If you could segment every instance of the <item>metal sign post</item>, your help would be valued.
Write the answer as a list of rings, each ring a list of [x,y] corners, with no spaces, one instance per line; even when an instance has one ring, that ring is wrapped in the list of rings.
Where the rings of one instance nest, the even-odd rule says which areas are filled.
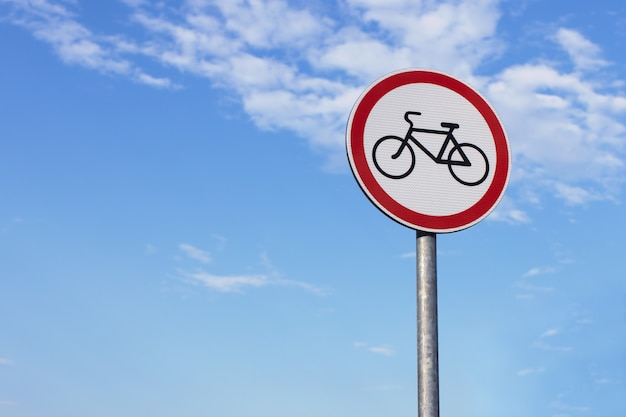
[[[438,359],[438,329],[437,306],[437,285],[436,234],[427,232],[416,231],[417,282],[417,335],[418,357],[418,417],[439,417],[439,382]]]
[[[418,417],[439,417],[439,380],[438,355],[436,233],[451,233],[473,226],[488,216],[500,201],[507,186],[511,167],[510,149],[504,129],[496,113],[479,93],[461,81],[439,72],[410,69],[388,74],[370,85],[358,99],[349,117],[346,134],[346,150],[351,169],[360,187],[373,204],[392,219],[416,231],[417,261]]]

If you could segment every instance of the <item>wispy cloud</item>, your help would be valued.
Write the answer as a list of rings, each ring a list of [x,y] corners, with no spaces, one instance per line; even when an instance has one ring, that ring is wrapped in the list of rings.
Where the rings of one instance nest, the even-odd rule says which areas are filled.
[[[328,294],[328,291],[322,289],[312,284],[297,281],[281,279],[275,279],[263,274],[220,275],[214,274],[201,270],[192,273],[181,271],[181,275],[190,283],[199,284],[219,292],[228,293],[240,293],[247,289],[275,286],[292,287],[298,288],[317,295],[323,295]]]
[[[597,379],[593,380],[594,384],[601,385],[611,384],[613,382],[611,379],[607,378],[599,378]]]
[[[558,270],[554,267],[550,266],[542,266],[540,267],[533,267],[523,274],[523,277],[533,277],[541,275],[552,274],[556,272]]]
[[[542,338],[555,336],[559,334],[561,332],[557,329],[549,329],[542,333],[540,337]]]
[[[537,342],[533,343],[532,347],[537,349],[556,352],[570,352],[574,350],[573,347],[569,346],[560,346],[547,343],[543,341],[535,341]]]
[[[329,164],[345,164],[343,141],[346,115],[365,85],[387,72],[413,66],[443,70],[473,83],[496,106],[510,136],[516,169],[511,182],[534,190],[518,197],[524,204],[539,204],[542,195],[556,196],[572,206],[615,197],[624,179],[624,164],[626,100],[619,87],[620,81],[601,71],[612,64],[604,59],[601,48],[578,31],[563,26],[555,29],[548,38],[566,53],[568,61],[557,62],[552,55],[538,55],[527,61],[498,60],[507,56],[507,46],[499,40],[499,24],[508,3],[494,0],[421,2],[399,0],[392,2],[347,0],[327,15],[300,2],[262,0],[251,2],[185,0],[180,7],[163,7],[160,2],[125,0],[129,8],[125,20],[140,30],[123,34],[100,34],[82,24],[74,2],[0,0],[7,10],[8,20],[29,30],[38,39],[49,44],[63,62],[126,78],[157,88],[177,87],[172,77],[182,78],[184,74],[193,74],[237,95],[245,112],[262,129],[285,129],[309,141],[316,148],[327,149]],[[530,220],[524,209],[514,205],[494,213],[492,219],[525,224]],[[485,74],[482,69],[486,61],[505,63],[499,69]],[[151,60],[163,75],[150,74],[142,68]],[[532,200],[522,200],[532,194]]]
[[[19,217],[13,217],[5,221],[4,218],[2,222],[0,225],[0,233],[5,234],[10,232],[17,226],[24,223],[25,221],[23,218]]]
[[[107,74],[114,74],[127,76],[135,81],[155,87],[173,87],[169,79],[154,77],[146,73],[128,59],[121,56],[117,51],[116,43],[119,38],[108,36],[98,36],[78,22],[76,14],[70,11],[67,3],[63,3],[44,0],[30,1],[0,0],[0,3],[13,5],[9,18],[14,23],[29,29],[36,38],[49,44],[63,62],[88,68]]]
[[[253,288],[263,287],[270,284],[270,280],[264,275],[216,275],[201,271],[193,273],[185,273],[183,274],[193,282],[198,283],[220,292],[241,292],[243,289],[252,287]]]
[[[219,274],[209,272],[201,267],[192,272],[185,270],[180,270],[178,275],[182,277],[184,281],[189,283],[203,286],[222,293],[241,293],[248,289],[267,287],[273,286],[282,287],[290,287],[297,288],[318,295],[328,295],[329,291],[312,284],[295,280],[285,279],[271,261],[267,252],[262,252],[259,256],[259,261],[262,268],[265,272],[259,273]],[[203,264],[208,264],[212,262],[210,255],[205,251],[188,244],[180,244],[179,248],[191,259],[198,261]]]
[[[395,354],[395,350],[389,346],[385,345],[381,346],[374,346],[367,348],[370,352],[386,356],[392,356]]]
[[[387,345],[382,345],[372,346],[367,343],[361,342],[354,342],[353,345],[356,348],[360,349],[364,349],[372,353],[373,353],[385,356],[395,356],[395,350],[391,346]]]
[[[561,334],[560,330],[555,328],[551,328],[543,332],[539,337],[532,345],[532,347],[537,349],[549,351],[560,352],[570,352],[574,350],[573,347],[569,346],[558,345],[553,343],[548,342],[546,339],[552,339],[556,336]]]
[[[210,254],[206,251],[193,246],[189,244],[181,243],[178,248],[185,253],[185,255],[191,259],[198,261],[205,264],[211,263],[212,260]]]
[[[511,224],[525,224],[531,222],[529,215],[523,210],[513,207],[505,205],[501,202],[495,210],[488,216],[488,220],[505,222]]]
[[[531,300],[542,294],[552,293],[556,291],[556,286],[547,284],[551,281],[547,281],[546,277],[557,273],[560,271],[560,267],[550,266],[538,266],[531,268],[522,274],[521,278],[516,281],[513,286],[517,291],[516,297],[519,299]],[[560,262],[562,265],[566,264],[566,262]]]
[[[515,374],[522,377],[536,374],[540,374],[545,372],[545,368],[527,368],[520,370]]]
[[[533,298],[536,294],[545,293],[550,293],[556,291],[555,287],[549,286],[534,285],[524,280],[519,280],[514,283],[514,288],[524,293],[521,298],[529,298],[529,297]],[[521,295],[518,293],[518,297]]]
[[[493,78],[487,87],[489,96],[500,113],[511,134],[517,168],[514,180],[535,181],[569,204],[577,205],[600,199],[612,199],[611,188],[623,175],[623,156],[620,149],[623,145],[626,128],[620,119],[626,112],[626,101],[617,90],[614,94],[602,92],[591,73],[565,72],[548,64],[525,63],[507,68]]]
[[[225,248],[227,241],[227,240],[224,236],[217,234],[212,234],[211,236],[213,240],[217,242],[217,248],[218,250],[222,250]]]
[[[11,360],[6,358],[0,358],[0,365],[12,365],[15,363]]]
[[[608,62],[601,58],[602,51],[598,46],[594,44],[577,32],[573,30],[565,28],[560,28],[554,36],[555,40],[565,49],[570,56],[577,69],[582,70],[593,70],[608,65]]]
[[[552,183],[557,197],[561,199],[568,205],[582,205],[597,200],[602,200],[603,198],[601,194],[596,191],[588,190],[579,186],[573,186],[556,181]],[[621,162],[617,162],[621,167]]]
[[[582,413],[588,413],[592,411],[592,407],[584,406],[573,405],[563,402],[561,398],[558,399],[550,403],[550,407],[554,409],[567,412]]]

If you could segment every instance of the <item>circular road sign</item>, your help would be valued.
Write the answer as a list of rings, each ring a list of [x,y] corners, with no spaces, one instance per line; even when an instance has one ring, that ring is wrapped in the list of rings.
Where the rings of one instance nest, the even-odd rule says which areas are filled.
[[[383,77],[368,87],[360,97],[353,108],[348,122],[346,137],[347,152],[352,171],[360,186],[369,199],[382,211],[397,222],[414,229],[438,233],[454,232],[471,226],[483,219],[493,210],[503,196],[510,173],[510,150],[504,129],[493,109],[479,93],[459,80],[438,72],[419,70],[402,70]]]

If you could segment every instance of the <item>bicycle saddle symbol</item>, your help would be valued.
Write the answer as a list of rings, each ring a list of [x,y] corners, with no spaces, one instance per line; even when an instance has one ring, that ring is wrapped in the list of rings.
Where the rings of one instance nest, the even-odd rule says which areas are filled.
[[[421,112],[407,111],[403,118],[409,123],[409,127],[404,138],[392,135],[385,136],[377,140],[372,151],[373,161],[378,171],[385,176],[392,179],[401,179],[410,175],[414,168],[416,162],[415,151],[412,145],[416,146],[420,149],[437,164],[448,164],[449,171],[453,178],[460,183],[467,186],[475,186],[484,182],[489,172],[489,162],[483,150],[471,143],[458,143],[452,131],[461,127],[456,123],[441,122],[441,127],[448,130],[435,130],[415,127],[411,117],[420,116]],[[445,135],[445,139],[437,155],[429,151],[413,134],[422,133],[437,135]],[[446,158],[444,154],[450,143],[452,146]]]

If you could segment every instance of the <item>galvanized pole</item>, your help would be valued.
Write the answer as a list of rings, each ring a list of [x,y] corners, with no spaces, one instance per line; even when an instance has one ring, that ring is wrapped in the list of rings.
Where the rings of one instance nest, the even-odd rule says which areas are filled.
[[[417,279],[417,335],[418,355],[418,417],[439,417],[439,392],[438,359],[437,290],[436,243],[436,234],[417,230],[416,237]]]

